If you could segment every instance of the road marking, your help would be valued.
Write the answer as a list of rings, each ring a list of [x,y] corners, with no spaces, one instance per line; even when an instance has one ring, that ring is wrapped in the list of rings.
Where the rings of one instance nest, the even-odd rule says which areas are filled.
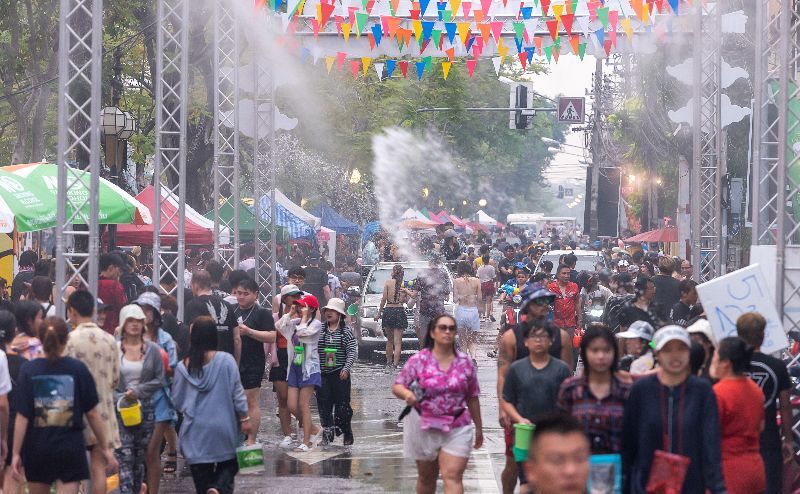
[[[312,465],[343,454],[346,451],[326,451],[315,449],[308,452],[285,452],[286,455],[291,457],[308,465]]]

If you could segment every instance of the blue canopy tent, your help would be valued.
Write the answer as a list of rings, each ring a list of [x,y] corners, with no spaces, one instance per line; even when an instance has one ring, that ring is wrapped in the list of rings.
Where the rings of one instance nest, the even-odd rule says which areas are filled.
[[[380,231],[380,221],[373,221],[368,223],[364,227],[362,237],[362,244],[364,244],[377,233]]]
[[[316,234],[313,227],[295,215],[276,200],[276,224],[288,230],[289,237],[293,239],[305,238],[314,242],[316,238]],[[260,198],[260,206],[262,210],[262,219],[267,222],[270,221],[270,197],[265,195]]]
[[[337,234],[348,235],[358,235],[360,231],[359,225],[345,218],[332,208],[322,203],[313,213],[316,216],[320,217],[322,226],[330,229],[336,231]]]

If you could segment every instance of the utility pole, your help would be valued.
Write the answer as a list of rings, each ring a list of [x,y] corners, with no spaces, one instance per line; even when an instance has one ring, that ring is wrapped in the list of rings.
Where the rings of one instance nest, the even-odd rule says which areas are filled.
[[[593,109],[594,117],[592,132],[592,144],[591,149],[592,153],[591,178],[587,184],[587,194],[590,198],[589,205],[589,234],[590,238],[594,238],[599,234],[598,211],[598,184],[600,176],[601,159],[601,131],[603,80],[603,60],[597,57],[594,78],[594,100]]]

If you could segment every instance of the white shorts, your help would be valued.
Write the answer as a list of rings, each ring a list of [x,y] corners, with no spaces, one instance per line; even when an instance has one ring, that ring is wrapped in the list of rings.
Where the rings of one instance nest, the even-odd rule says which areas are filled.
[[[454,315],[459,328],[460,329],[475,331],[480,331],[480,319],[479,312],[477,307],[465,307],[457,306]]]
[[[457,428],[447,432],[436,429],[422,430],[420,416],[416,410],[412,410],[404,419],[403,432],[403,445],[404,457],[418,461],[433,461],[437,459],[440,450],[450,455],[466,458],[469,458],[472,449],[474,428],[473,424]]]

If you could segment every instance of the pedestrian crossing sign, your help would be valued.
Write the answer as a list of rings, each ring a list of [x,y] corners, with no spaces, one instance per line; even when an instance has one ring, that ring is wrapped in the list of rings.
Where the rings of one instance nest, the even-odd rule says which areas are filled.
[[[581,97],[560,97],[558,101],[558,120],[561,123],[576,124],[582,124],[585,120],[585,98]]]

